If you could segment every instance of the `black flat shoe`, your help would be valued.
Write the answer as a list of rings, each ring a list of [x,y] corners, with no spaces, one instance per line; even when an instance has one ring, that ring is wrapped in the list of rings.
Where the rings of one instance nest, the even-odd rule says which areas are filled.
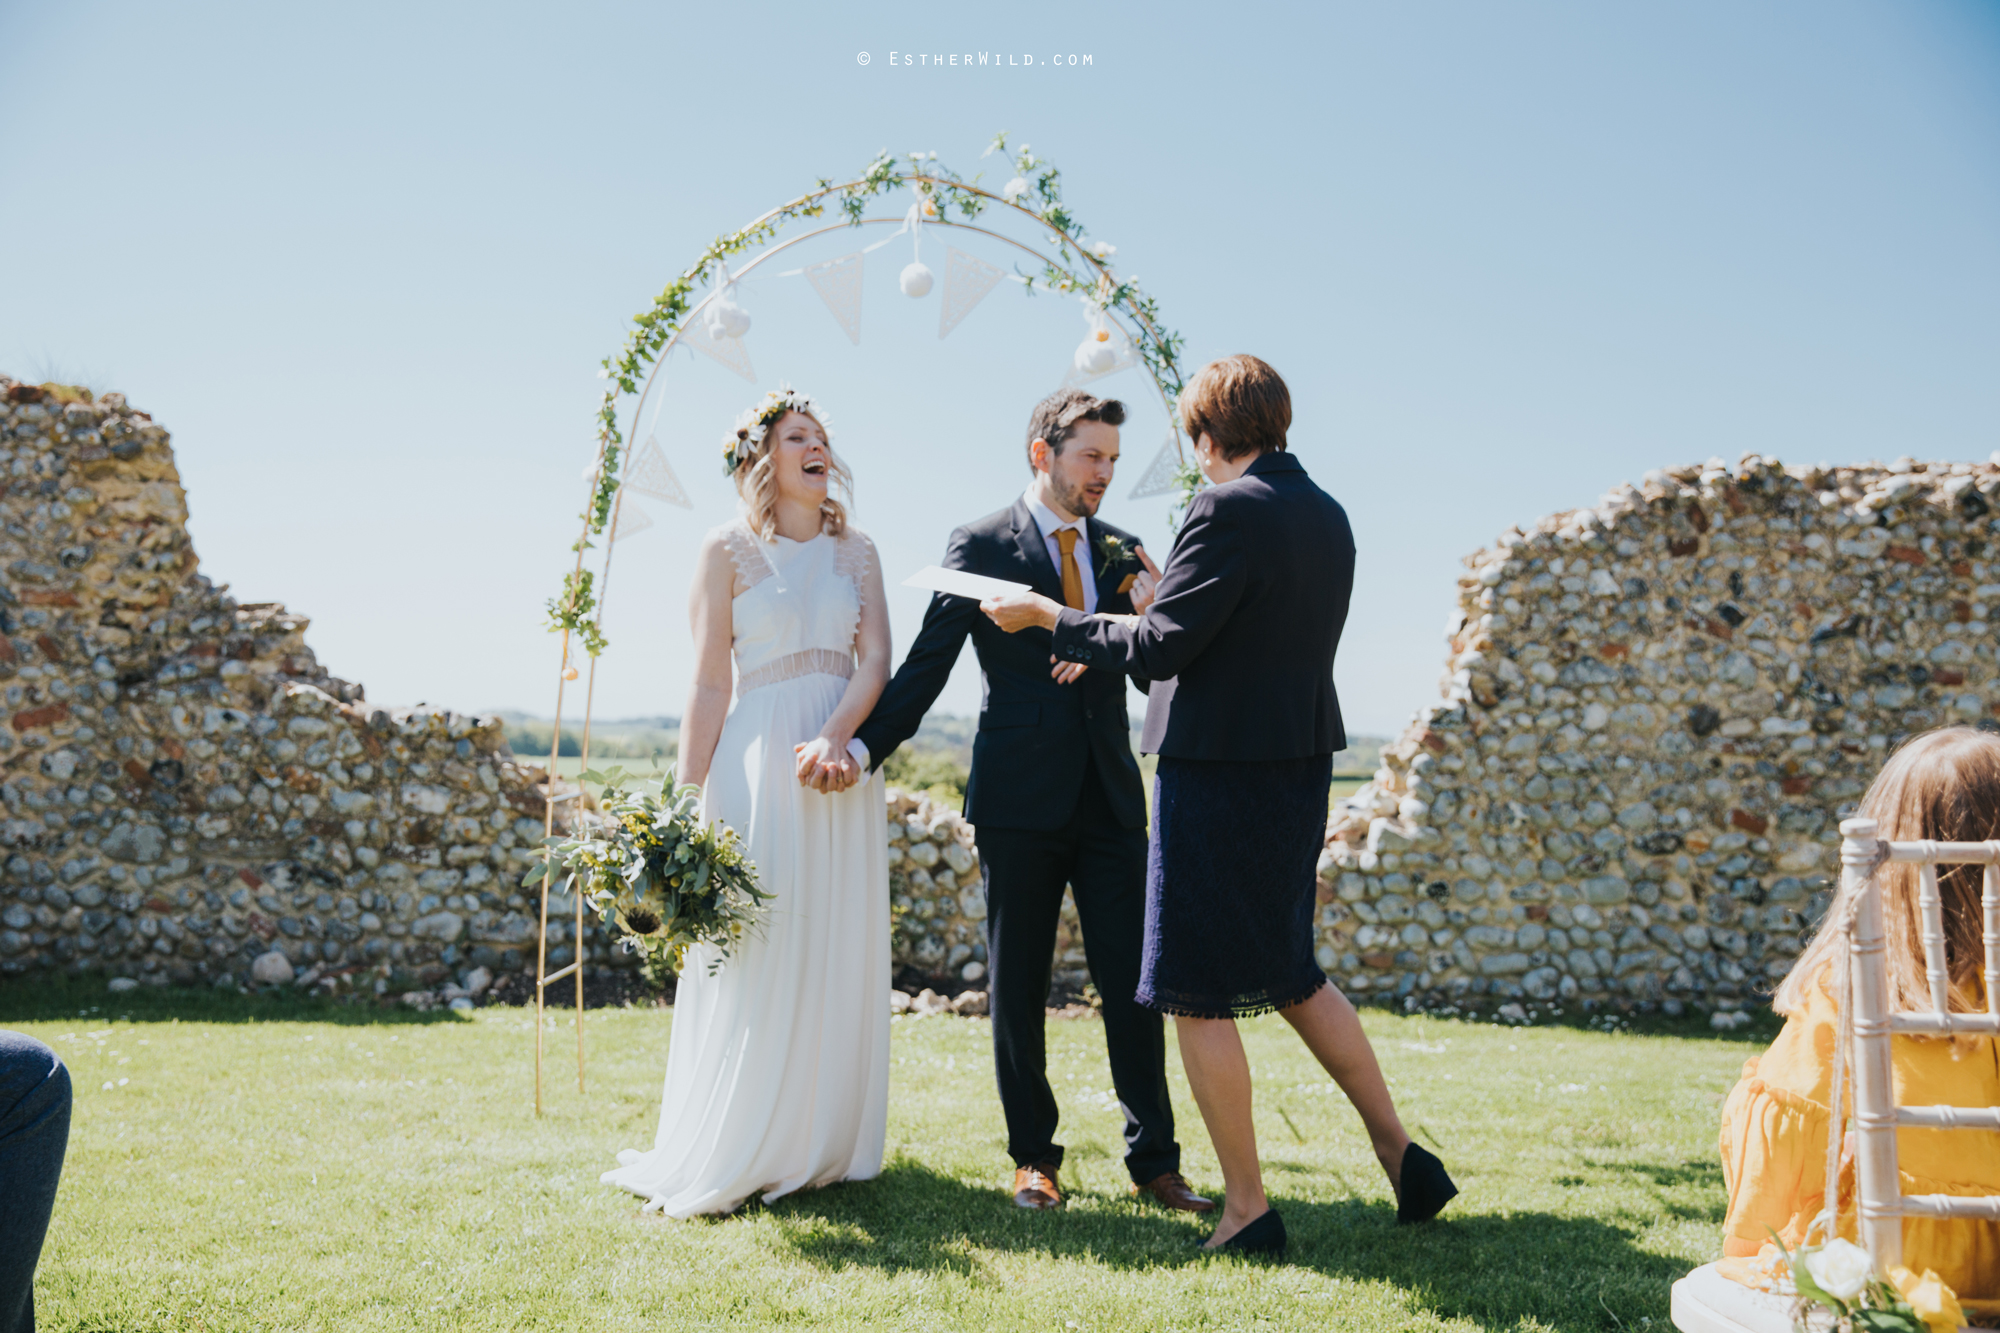
[[[1220,1245],[1212,1248],[1211,1252],[1226,1251],[1249,1254],[1283,1255],[1287,1247],[1288,1237],[1281,1217],[1275,1209],[1269,1209]]]
[[[1438,1158],[1412,1141],[1406,1149],[1401,1168],[1399,1205],[1397,1221],[1399,1225],[1419,1223],[1434,1218],[1459,1191]]]

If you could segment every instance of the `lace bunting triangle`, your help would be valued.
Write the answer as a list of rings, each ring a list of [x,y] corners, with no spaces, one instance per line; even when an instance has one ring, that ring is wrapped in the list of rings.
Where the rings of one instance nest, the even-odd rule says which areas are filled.
[[[854,345],[860,343],[864,263],[864,252],[857,252],[804,268],[803,272]]]
[[[947,246],[944,292],[940,310],[939,335],[940,341],[949,335],[1006,274],[1003,270],[955,248]]]
[[[630,490],[691,511],[695,507],[665,457],[654,436],[650,436],[634,455],[625,476],[625,484]]]
[[[654,525],[654,521],[635,503],[630,502],[629,499],[621,501],[615,526],[610,540],[613,545],[627,537],[643,531]]]
[[[1172,493],[1175,489],[1174,478],[1180,462],[1175,436],[1170,432],[1157,455],[1135,485],[1128,498],[1134,500],[1157,497]]]
[[[739,338],[711,339],[705,325],[698,321],[681,335],[680,343],[711,359],[754,384],[758,382],[747,351]]]

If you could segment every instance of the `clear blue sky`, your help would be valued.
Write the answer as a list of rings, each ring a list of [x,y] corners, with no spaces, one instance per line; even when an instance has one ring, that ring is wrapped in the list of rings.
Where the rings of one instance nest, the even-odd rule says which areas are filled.
[[[538,611],[565,569],[603,357],[634,313],[712,237],[881,150],[935,150],[966,173],[1001,128],[1061,165],[1073,209],[1160,301],[1194,361],[1252,350],[1286,373],[1295,397],[1294,448],[1355,519],[1360,575],[1337,678],[1353,729],[1391,733],[1434,692],[1458,559],[1513,523],[1584,502],[1654,466],[1758,450],[1792,461],[1987,457],[2000,439],[2000,5],[1883,2],[1007,5],[954,15],[937,5],[127,5],[10,0],[0,6],[0,370],[120,389],[174,431],[204,569],[245,600],[279,600],[310,617],[320,658],[382,702],[550,709],[556,662]],[[1058,379],[1081,328],[1074,309],[1001,289],[943,344],[933,307],[898,295],[894,246],[872,267],[858,349],[797,280],[753,287],[751,349],[766,383],[786,377],[828,402],[892,580],[936,557],[951,526],[1005,505],[1026,480],[1019,442],[1029,405]],[[685,588],[697,535],[732,512],[714,442],[755,390],[710,363],[680,360],[661,437],[700,511],[648,506],[659,526],[621,545],[599,706],[611,716],[679,711],[687,683]],[[901,68],[890,51],[1091,54],[1090,67]],[[1128,476],[1105,513],[1166,547],[1165,501],[1127,502]],[[1157,409],[1127,433],[1134,474],[1156,446]],[[894,592],[898,654],[918,625],[922,596]],[[941,706],[977,707],[969,658]],[[1103,384],[1138,402],[1146,384],[1133,372]]]

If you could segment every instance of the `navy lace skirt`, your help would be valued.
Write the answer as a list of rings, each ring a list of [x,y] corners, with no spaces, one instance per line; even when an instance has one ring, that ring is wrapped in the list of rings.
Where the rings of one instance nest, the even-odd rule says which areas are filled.
[[[1331,755],[1279,761],[1199,761],[1161,757],[1156,775],[1139,1004],[1160,1012],[1202,1018],[1243,1017],[1288,1007],[1312,996],[1327,980],[1314,959],[1316,866],[1326,833]]]

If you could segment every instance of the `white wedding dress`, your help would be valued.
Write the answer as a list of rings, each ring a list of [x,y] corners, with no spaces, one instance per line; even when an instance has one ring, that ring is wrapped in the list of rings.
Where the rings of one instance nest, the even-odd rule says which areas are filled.
[[[816,737],[851,679],[864,590],[876,555],[861,533],[764,543],[740,520],[721,530],[738,570],[732,612],[737,696],[720,736],[705,792],[706,813],[739,832],[770,900],[767,922],[710,976],[711,950],[690,949],[682,971],[673,1015],[659,1128],[651,1151],[624,1150],[602,1180],[646,1198],[645,1209],[677,1217],[731,1211],[760,1191],[767,1202],[797,1190],[878,1175],[883,1161],[888,1081],[890,960],[886,809],[879,776],[832,796],[799,785],[793,746]]]

